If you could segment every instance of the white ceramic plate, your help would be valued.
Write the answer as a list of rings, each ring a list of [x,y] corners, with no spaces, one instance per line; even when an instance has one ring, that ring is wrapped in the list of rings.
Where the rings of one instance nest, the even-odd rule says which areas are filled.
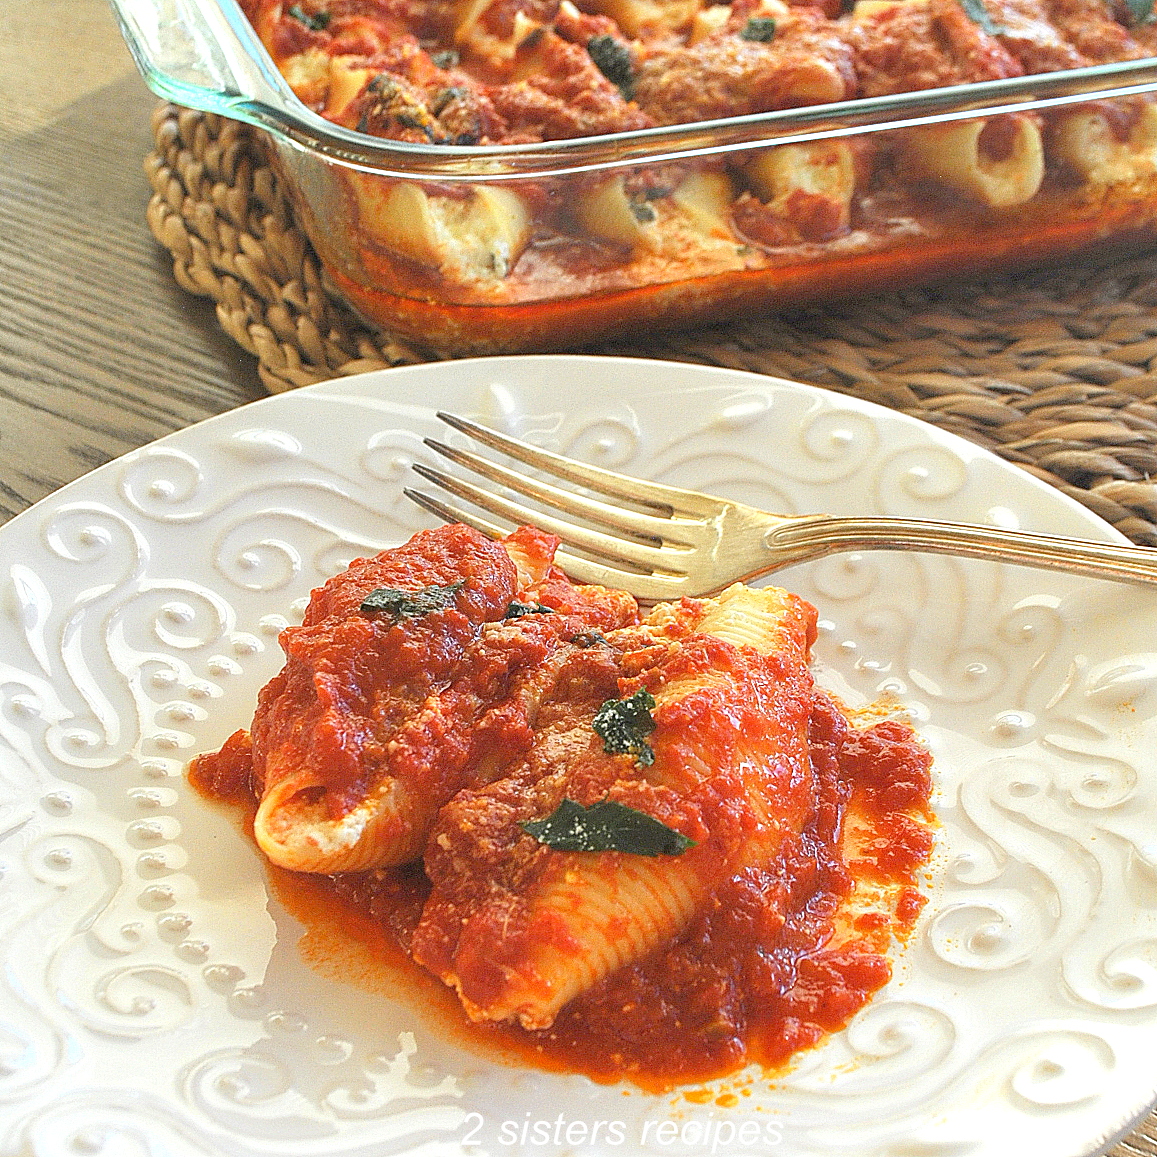
[[[126,1155],[655,1154],[927,1155],[1088,1155],[1129,1124],[1157,1091],[1157,599],[1137,589],[979,563],[887,553],[831,559],[779,577],[821,608],[820,676],[853,698],[892,695],[907,704],[935,751],[941,831],[931,902],[886,991],[782,1081],[752,1080],[734,1108],[491,1064],[443,1039],[410,1008],[309,971],[295,946],[302,929],[269,899],[256,853],[223,815],[186,790],[183,765],[249,721],[257,689],[281,664],[276,632],[301,612],[307,592],[353,557],[401,540],[429,521],[400,494],[413,460],[434,461],[420,437],[440,432],[433,407],[471,414],[532,440],[608,466],[789,511],[873,512],[997,523],[1107,540],[1118,536],[1084,509],[965,442],[883,409],[776,379],[670,363],[561,357],[444,363],[350,378],[268,399],[191,428],[103,467],[0,529],[0,954],[0,1140],[5,1154]]]

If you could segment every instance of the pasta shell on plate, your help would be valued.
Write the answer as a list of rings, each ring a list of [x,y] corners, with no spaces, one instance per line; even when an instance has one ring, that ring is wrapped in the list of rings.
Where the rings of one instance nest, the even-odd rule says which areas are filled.
[[[526,527],[496,544],[464,526],[449,526],[355,564],[314,593],[302,625],[283,632],[286,667],[261,692],[251,731],[237,731],[218,752],[194,760],[191,779],[208,796],[256,805],[255,836],[272,863],[326,876],[335,898],[383,924],[407,958],[444,982],[488,1038],[530,1033],[535,1051],[602,1078],[632,1071],[664,1082],[731,1070],[747,1056],[773,1065],[840,1026],[889,978],[888,952],[911,929],[923,903],[916,876],[932,850],[930,754],[886,703],[847,710],[815,685],[809,667],[817,611],[782,589],[733,586],[715,598],[660,604],[643,618],[626,592],[573,584],[552,562],[557,539]]]
[[[756,590],[736,585],[713,600],[689,600],[656,608],[638,628],[624,628],[569,659],[540,706],[533,746],[510,774],[478,789],[462,791],[441,811],[424,858],[434,887],[413,940],[414,958],[456,989],[468,1014],[475,1020],[516,1020],[529,1029],[547,1028],[567,1002],[680,932],[716,886],[743,867],[773,861],[786,835],[800,832],[815,810],[807,733],[813,693],[808,657],[815,630],[815,610],[802,600],[775,588]],[[682,854],[647,856],[620,851],[556,850],[531,834],[526,825],[552,813],[565,799],[587,807],[606,799],[660,821],[691,844]],[[643,692],[652,697],[654,730],[646,747],[649,756],[613,749],[593,721],[614,697]]]
[[[617,627],[638,617],[630,596],[586,597],[551,568],[555,540],[534,530],[521,530],[498,544],[461,525],[421,533],[408,543],[355,564],[314,593],[302,625],[282,632],[287,666],[262,690],[251,733],[253,780],[259,801],[253,828],[258,845],[273,863],[292,870],[322,873],[348,872],[407,862],[419,855],[438,808],[472,777],[502,770],[501,752],[480,750],[488,735],[501,734],[502,710],[525,714],[551,669],[550,654],[585,625]],[[506,619],[519,600],[553,599],[561,613]]]

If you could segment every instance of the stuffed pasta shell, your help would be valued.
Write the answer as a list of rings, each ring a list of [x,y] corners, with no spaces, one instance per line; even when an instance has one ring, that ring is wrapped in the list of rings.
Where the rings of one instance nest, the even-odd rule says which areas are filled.
[[[529,1047],[529,1055],[610,1080],[629,1074],[653,1085],[725,1073],[752,1059],[777,1063],[845,1023],[889,977],[888,951],[912,926],[924,901],[915,884],[931,850],[930,756],[906,725],[893,719],[864,727],[815,685],[809,666],[817,611],[787,590],[733,586],[715,598],[657,605],[643,617],[625,592],[573,584],[551,563],[556,540],[526,528],[497,543],[453,525],[362,561],[315,592],[301,626],[282,633],[287,665],[262,691],[252,726],[192,765],[193,782],[208,795],[253,799],[255,841],[272,863],[328,891],[327,908],[378,924],[409,963],[434,977],[473,1030]]]
[[[767,864],[777,853],[787,832],[799,832],[814,808],[806,738],[812,681],[806,664],[816,616],[810,607],[783,591],[735,586],[713,600],[659,608],[639,628],[612,634],[605,645],[618,653],[602,685],[587,677],[566,682],[554,700],[555,712],[521,767],[510,779],[458,797],[439,819],[425,861],[435,887],[415,939],[415,958],[456,988],[468,1013],[478,1020],[518,1019],[527,1028],[547,1028],[563,1005],[615,970],[638,959],[685,927],[713,888],[743,864]],[[555,811],[564,799],[590,806],[605,798],[660,819],[694,844],[674,856],[556,850],[527,832],[527,823]],[[640,694],[653,704],[653,731],[646,751],[621,751],[597,725],[600,706],[631,703]],[[596,704],[590,690],[595,686],[622,695]]]
[[[497,544],[462,525],[421,533],[404,546],[356,562],[314,594],[301,626],[282,632],[287,665],[261,692],[249,739],[252,781],[259,800],[253,826],[257,844],[274,865],[301,872],[334,873],[408,862],[420,853],[436,811],[481,768],[500,768],[501,761],[479,749],[516,702],[529,712],[561,638],[587,627],[616,627],[637,617],[635,601],[620,593],[590,597],[550,572],[554,541],[534,531],[522,531]],[[541,613],[512,617],[512,608],[537,607]]]

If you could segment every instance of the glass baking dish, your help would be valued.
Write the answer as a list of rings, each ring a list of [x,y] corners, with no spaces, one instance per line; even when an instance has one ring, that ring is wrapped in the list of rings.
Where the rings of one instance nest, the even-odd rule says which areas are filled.
[[[368,320],[449,354],[561,349],[598,338],[636,336],[649,328],[712,319],[978,270],[1053,258],[1105,241],[1137,243],[1153,238],[1157,215],[1157,106],[1143,95],[1157,91],[1157,57],[669,126],[520,145],[433,144],[387,139],[338,125],[308,108],[294,93],[234,0],[112,0],[128,45],[150,88],[164,99],[257,126],[332,285]],[[890,152],[916,177],[906,203],[879,208],[868,222],[856,164],[865,141]],[[1131,107],[1128,134],[1108,132],[1114,105]],[[797,217],[785,236],[765,223],[794,210]],[[992,125],[1002,126],[996,146],[986,145]]]

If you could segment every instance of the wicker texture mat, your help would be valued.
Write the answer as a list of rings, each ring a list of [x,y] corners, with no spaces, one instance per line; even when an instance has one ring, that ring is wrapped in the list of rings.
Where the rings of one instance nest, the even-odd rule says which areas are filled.
[[[787,377],[869,399],[956,432],[1019,465],[1078,499],[1138,543],[1157,546],[1157,452],[1157,256],[1157,252],[1083,259],[1070,268],[885,294],[871,300],[608,344],[588,351],[699,362]],[[244,124],[163,104],[154,113],[155,148],[144,164],[154,192],[147,215],[152,232],[173,256],[175,278],[187,291],[214,299],[222,328],[258,361],[261,379],[272,393],[339,376],[435,358],[434,354],[367,327],[327,292],[315,255],[294,222],[292,209]],[[1157,1157],[1157,1111],[1109,1151],[1109,1157]]]
[[[947,428],[998,453],[1078,499],[1138,543],[1157,546],[1157,418],[1157,252],[1085,258],[1068,268],[892,293],[852,303],[601,345],[593,351],[665,358],[733,367],[796,379],[866,398]],[[173,254],[175,277],[186,290],[213,298],[222,327],[258,360],[262,381],[271,392],[404,362],[433,360],[434,354],[368,328],[328,294],[310,246],[295,224],[291,207],[245,125],[164,104],[154,113],[155,147],[145,164],[154,192],[147,216],[155,236]]]

